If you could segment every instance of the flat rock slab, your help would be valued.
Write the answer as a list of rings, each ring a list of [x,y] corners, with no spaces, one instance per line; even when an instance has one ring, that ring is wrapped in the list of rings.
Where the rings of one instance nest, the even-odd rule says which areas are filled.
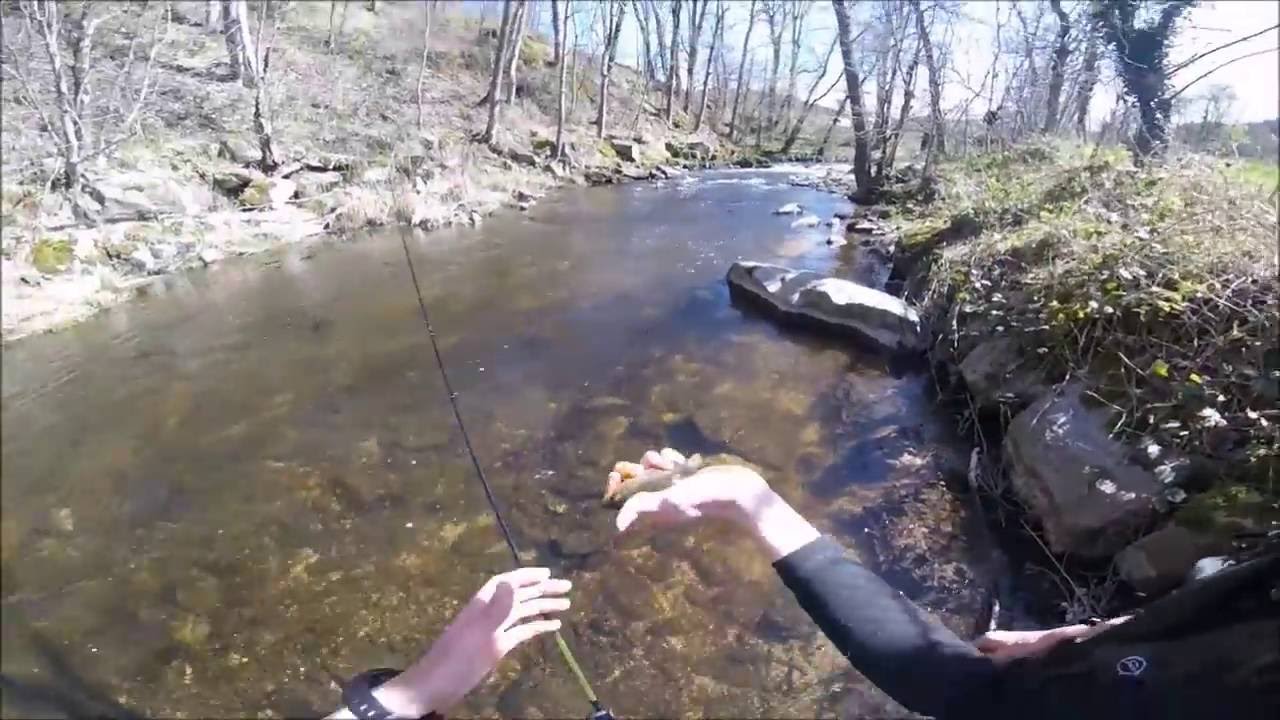
[[[737,262],[730,269],[726,278],[732,292],[747,297],[787,322],[809,326],[840,336],[854,338],[890,352],[922,353],[928,341],[918,314],[912,307],[897,297],[850,281],[763,263]]]

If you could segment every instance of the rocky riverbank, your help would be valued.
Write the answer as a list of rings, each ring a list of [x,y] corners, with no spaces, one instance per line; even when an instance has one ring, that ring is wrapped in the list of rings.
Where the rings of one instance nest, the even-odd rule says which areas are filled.
[[[1179,585],[1196,559],[1229,551],[1241,534],[1280,530],[1280,410],[1280,360],[1274,344],[1277,333],[1274,196],[1227,181],[1218,168],[1193,159],[1138,171],[1121,155],[1034,146],[955,163],[944,170],[941,196],[928,203],[904,193],[896,208],[892,287],[900,288],[933,329],[930,353],[939,385],[978,446],[970,477],[991,498],[1026,511],[1024,525],[1068,574],[1064,610],[1069,619],[1106,611],[1118,579],[1139,595],[1161,594]]]

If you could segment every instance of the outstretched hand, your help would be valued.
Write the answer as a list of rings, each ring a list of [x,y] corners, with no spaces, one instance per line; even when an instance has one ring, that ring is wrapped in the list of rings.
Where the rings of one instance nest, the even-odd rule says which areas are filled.
[[[627,500],[618,512],[616,525],[620,533],[639,528],[670,526],[705,517],[724,517],[737,520],[753,502],[770,494],[768,484],[758,473],[748,468],[729,465],[717,465],[702,469],[690,476],[678,479],[668,489],[658,492],[639,492]],[[638,468],[635,463],[618,462],[609,477],[611,483],[621,482],[624,470],[636,475],[637,470],[671,470],[686,460],[681,454],[669,447],[660,452],[652,450],[645,453]]]
[[[444,713],[484,679],[511,650],[536,636],[560,629],[561,621],[545,617],[569,609],[571,601],[563,595],[572,588],[570,580],[553,578],[548,567],[525,567],[490,578],[462,609],[427,652],[400,675],[380,687],[376,693],[383,704],[397,714],[418,717],[433,711]]]

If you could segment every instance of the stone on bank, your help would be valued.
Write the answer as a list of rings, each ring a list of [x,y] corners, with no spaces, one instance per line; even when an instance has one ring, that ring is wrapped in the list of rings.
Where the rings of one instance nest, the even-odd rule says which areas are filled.
[[[927,348],[927,338],[917,311],[901,299],[851,281],[823,276],[817,273],[755,262],[736,262],[730,269],[726,278],[732,293],[748,298],[788,321],[820,328],[870,343],[885,351],[919,353]]]

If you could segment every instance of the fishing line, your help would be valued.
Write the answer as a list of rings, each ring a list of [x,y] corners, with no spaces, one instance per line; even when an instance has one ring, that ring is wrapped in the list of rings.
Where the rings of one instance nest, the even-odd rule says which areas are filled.
[[[407,232],[402,230],[400,236],[401,242],[423,320],[426,327],[437,365],[457,424],[469,457],[514,563],[518,568],[524,565],[508,525],[501,512],[495,496],[477,456],[465,425],[457,399],[457,394],[450,381],[422,293],[407,241]],[[554,633],[555,641],[561,655],[593,708],[591,720],[612,720],[612,714],[603,707],[561,633],[557,629]]]

